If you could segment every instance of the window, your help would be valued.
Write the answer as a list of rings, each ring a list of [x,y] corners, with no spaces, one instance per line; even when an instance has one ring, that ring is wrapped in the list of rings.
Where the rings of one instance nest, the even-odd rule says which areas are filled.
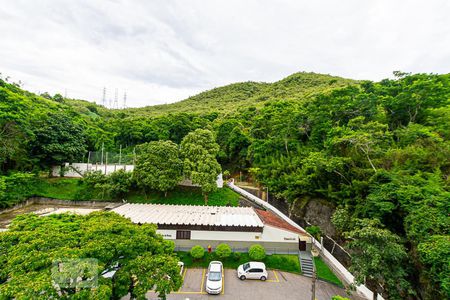
[[[186,239],[190,240],[191,238],[191,231],[177,231],[176,234],[176,239]]]

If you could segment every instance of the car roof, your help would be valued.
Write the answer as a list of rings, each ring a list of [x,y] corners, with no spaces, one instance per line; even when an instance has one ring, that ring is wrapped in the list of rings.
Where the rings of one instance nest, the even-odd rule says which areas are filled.
[[[215,272],[220,272],[222,268],[222,263],[219,261],[213,261],[211,262],[210,262],[209,266],[209,270]]]
[[[261,262],[249,262],[250,266],[250,267],[254,268],[252,267],[261,268],[265,268],[265,264]]]

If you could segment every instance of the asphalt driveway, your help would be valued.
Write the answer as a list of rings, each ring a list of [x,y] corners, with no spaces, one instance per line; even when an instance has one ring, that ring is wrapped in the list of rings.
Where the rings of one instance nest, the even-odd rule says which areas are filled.
[[[226,300],[288,300],[292,299],[307,300],[311,299],[311,278],[291,273],[269,270],[269,275],[268,280],[264,281],[254,280],[248,280],[242,281],[236,277],[236,270],[225,269],[223,292],[219,295],[208,295],[205,291],[205,281],[206,269],[192,268],[194,269],[186,269],[184,276],[184,283],[180,290],[169,295],[166,299],[173,300],[177,300],[212,299],[216,298]],[[334,285],[318,280],[316,284],[316,300],[330,300],[333,295],[346,295],[345,290]],[[147,299],[158,299],[154,292],[148,292]],[[346,296],[351,299],[359,300],[364,299],[356,296]]]

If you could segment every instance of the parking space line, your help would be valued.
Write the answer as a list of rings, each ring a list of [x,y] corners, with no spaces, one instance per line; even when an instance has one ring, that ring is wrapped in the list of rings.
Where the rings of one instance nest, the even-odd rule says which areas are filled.
[[[201,285],[201,289],[200,291],[202,294],[203,290],[205,276],[205,273],[206,269],[203,269],[202,278]]]
[[[276,272],[277,271],[273,270],[271,271],[273,272],[276,279],[277,280],[266,280],[266,282],[273,282],[277,283],[280,282]]]
[[[180,291],[184,283],[185,278],[187,271],[187,267],[185,267],[182,277],[182,286],[180,286],[180,288],[176,291],[178,292]]]
[[[224,281],[225,276],[225,272],[223,272],[222,283],[222,291],[221,293],[223,296],[224,292],[224,283],[225,279]]]
[[[174,294],[208,294],[205,292],[203,292],[203,287],[204,283],[205,273],[206,269],[203,269],[202,275],[202,279],[201,288],[199,292],[195,291],[180,291],[181,289],[175,292],[172,293]],[[186,274],[186,270],[183,277],[183,281]]]

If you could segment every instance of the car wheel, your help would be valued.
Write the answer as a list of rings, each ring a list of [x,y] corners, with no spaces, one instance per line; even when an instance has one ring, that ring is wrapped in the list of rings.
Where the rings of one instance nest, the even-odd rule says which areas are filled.
[[[263,275],[260,279],[260,280],[265,281],[267,278],[264,276]]]
[[[242,275],[240,277],[241,280],[245,280],[246,278],[246,276]]]

